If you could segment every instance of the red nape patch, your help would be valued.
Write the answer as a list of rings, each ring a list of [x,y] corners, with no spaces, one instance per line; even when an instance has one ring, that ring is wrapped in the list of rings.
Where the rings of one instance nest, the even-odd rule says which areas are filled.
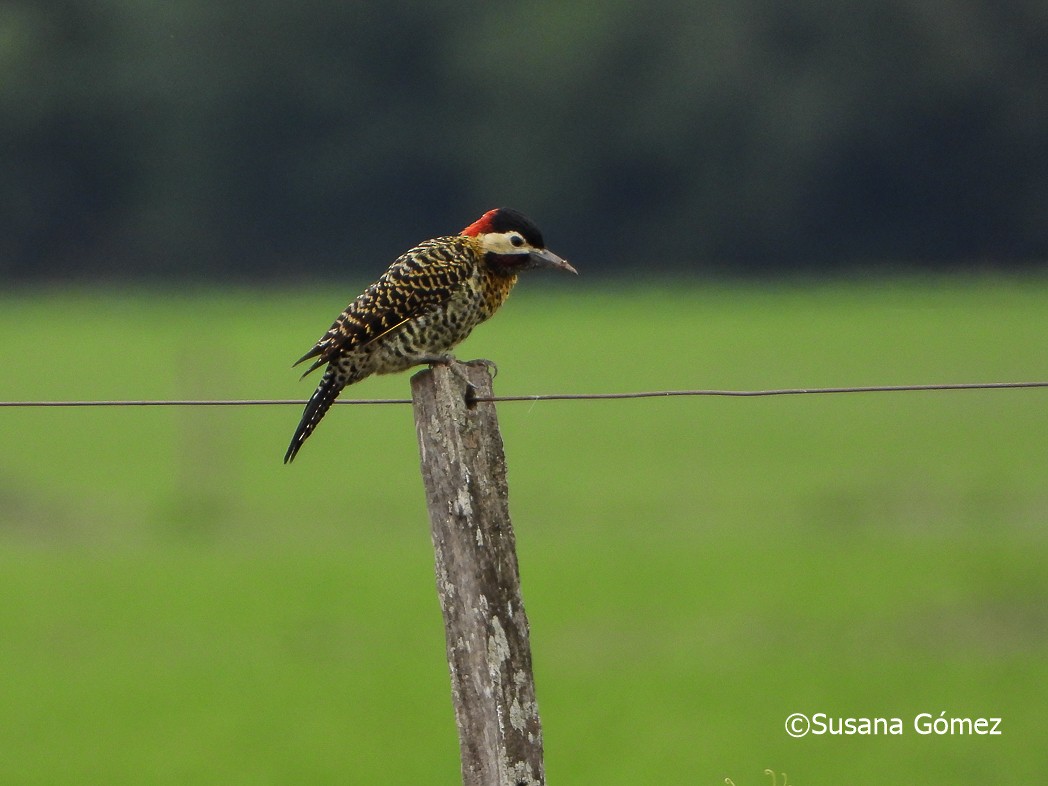
[[[488,233],[491,229],[494,216],[499,212],[497,208],[486,212],[476,221],[462,230],[460,234],[468,236],[477,236],[482,233]]]

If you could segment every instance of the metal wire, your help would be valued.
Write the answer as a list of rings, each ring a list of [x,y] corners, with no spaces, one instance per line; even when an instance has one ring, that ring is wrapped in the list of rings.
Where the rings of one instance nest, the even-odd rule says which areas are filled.
[[[606,400],[701,396],[724,397],[757,397],[830,394],[1013,389],[1048,388],[1048,381],[1026,382],[951,383],[943,384],[882,385],[814,388],[789,388],[754,390],[732,390],[712,389],[645,391],[610,393],[564,393],[478,397],[471,399],[477,402],[525,402],[548,401]],[[165,407],[177,406],[190,407],[304,405],[308,402],[304,399],[191,400],[183,399],[164,399],[160,400],[80,400],[58,401],[0,401],[0,407],[19,408],[42,407]],[[403,405],[413,403],[410,398],[391,399],[339,399],[333,403],[342,405]]]

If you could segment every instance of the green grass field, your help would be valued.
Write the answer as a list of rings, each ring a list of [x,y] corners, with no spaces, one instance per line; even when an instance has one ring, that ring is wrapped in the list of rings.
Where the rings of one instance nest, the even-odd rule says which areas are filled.
[[[1048,691],[1048,390],[499,404],[551,784],[766,785],[765,767],[789,775],[789,784],[1026,784],[1044,777],[1043,718]],[[300,408],[0,410],[0,784],[459,784],[457,745],[410,406],[335,407],[291,467],[280,463]],[[684,388],[762,388],[1048,379],[1048,279],[970,278],[772,286],[726,284],[645,290],[586,289],[583,281],[530,281],[457,354],[498,361],[497,394]],[[314,386],[289,369],[357,289],[349,284],[318,296],[272,290],[158,294],[70,289],[0,296],[4,399],[306,398]],[[792,712],[903,719],[902,736],[787,736],[783,722]],[[1001,736],[921,736],[913,728],[914,715],[1002,718]],[[366,381],[347,397],[405,397],[408,375]]]

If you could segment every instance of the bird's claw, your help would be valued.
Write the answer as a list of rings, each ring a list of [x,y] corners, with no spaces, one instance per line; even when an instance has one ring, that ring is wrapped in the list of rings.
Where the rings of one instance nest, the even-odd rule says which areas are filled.
[[[497,376],[498,372],[497,364],[493,361],[488,359],[484,359],[476,359],[466,362],[465,365],[476,366],[482,366],[486,368],[493,379]]]
[[[491,379],[494,379],[498,372],[497,366],[495,362],[488,359],[474,359],[461,365],[476,367],[482,367],[486,369]],[[463,375],[463,378],[466,383],[466,402],[468,407],[472,408],[477,401],[477,394],[481,392],[478,387]]]

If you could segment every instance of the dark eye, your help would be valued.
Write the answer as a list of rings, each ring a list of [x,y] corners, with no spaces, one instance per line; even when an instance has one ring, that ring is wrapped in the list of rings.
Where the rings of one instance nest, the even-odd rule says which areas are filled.
[[[511,244],[515,247],[519,247],[524,244],[524,240],[521,236],[517,235],[513,235],[510,239]]]

